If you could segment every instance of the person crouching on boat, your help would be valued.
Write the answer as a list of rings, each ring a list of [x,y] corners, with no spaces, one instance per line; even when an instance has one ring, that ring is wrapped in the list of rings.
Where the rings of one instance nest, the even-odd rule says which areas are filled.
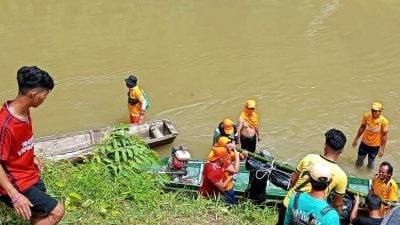
[[[234,142],[232,142],[232,140],[225,136],[220,136],[217,140],[213,147],[226,147],[228,151],[230,162],[235,162],[235,151],[236,146]],[[240,159],[241,160],[245,159],[248,155],[248,151],[246,150],[242,150],[242,153],[239,153]],[[209,153],[208,158],[212,157],[213,153],[212,149]],[[239,172],[238,170],[237,172]]]
[[[126,85],[129,89],[128,94],[128,108],[130,115],[130,122],[133,123],[142,123],[144,120],[144,113],[147,107],[147,102],[141,90],[137,84],[137,77],[133,75],[130,75],[126,80],[125,78]]]
[[[238,143],[238,133],[236,125],[235,125],[231,119],[226,118],[221,122],[218,125],[214,132],[213,141],[213,145],[215,145],[220,137],[224,136],[225,137],[229,138],[232,143],[234,144]]]
[[[372,183],[370,192],[378,196],[383,200],[387,201],[390,205],[397,204],[398,200],[398,186],[396,182],[392,177],[393,173],[393,167],[390,163],[385,161],[381,163],[379,169],[378,173],[372,179]],[[382,205],[380,212],[382,216],[386,216],[392,208],[388,205]]]
[[[203,173],[203,180],[202,184],[200,188],[200,192],[203,196],[208,197],[216,197],[222,194],[226,197],[227,204],[236,204],[233,188],[233,183],[232,183],[234,176],[239,170],[240,163],[239,154],[236,150],[232,150],[235,152],[235,168],[230,161],[230,156],[226,147],[213,147],[212,154],[208,159],[209,160],[205,165]]]
[[[235,174],[239,173],[240,169],[240,159],[244,158],[247,151],[245,151],[241,154],[235,150],[235,144],[231,142],[231,140],[224,136],[220,136],[214,146],[215,147],[225,147],[228,151],[228,155],[229,153],[228,159],[225,165],[228,167],[225,170],[225,175],[227,178],[231,176],[235,176]],[[233,187],[234,189],[234,179],[232,179],[228,184],[225,189],[224,193],[227,199],[228,204],[236,204]],[[208,156],[209,161],[214,156],[214,152],[215,151],[211,150]]]

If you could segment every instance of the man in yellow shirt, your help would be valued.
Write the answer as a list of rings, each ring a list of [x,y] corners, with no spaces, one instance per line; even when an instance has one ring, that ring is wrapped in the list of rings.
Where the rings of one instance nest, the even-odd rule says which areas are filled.
[[[373,102],[371,108],[371,112],[366,112],[363,116],[361,124],[352,145],[354,149],[357,145],[358,140],[362,134],[362,139],[358,151],[358,157],[356,161],[355,166],[358,168],[363,166],[364,159],[368,154],[368,163],[367,165],[368,169],[373,169],[375,165],[375,159],[377,154],[380,158],[384,155],[385,147],[387,141],[388,127],[388,121],[382,114],[383,107],[381,103],[377,102]]]
[[[324,153],[320,155],[316,154],[310,154],[304,157],[299,163],[296,168],[296,170],[292,175],[290,182],[290,187],[291,187],[283,201],[283,205],[280,210],[277,225],[280,225],[284,223],[285,215],[290,199],[296,192],[310,192],[312,188],[310,182],[309,175],[311,166],[318,162],[324,163],[330,166],[332,171],[332,179],[325,191],[324,200],[332,190],[335,194],[332,206],[337,210],[340,215],[343,209],[343,197],[345,193],[347,185],[347,174],[341,169],[337,163],[340,154],[341,154],[346,143],[346,138],[342,131],[334,129],[329,129],[325,134],[326,139],[325,140]]]
[[[397,203],[398,201],[398,187],[396,182],[392,177],[393,172],[393,168],[391,164],[388,162],[382,162],[379,169],[379,173],[374,176],[372,180],[371,191],[372,192],[383,200],[387,201],[391,203]],[[386,216],[390,210],[390,206],[382,205],[380,212],[382,216]]]
[[[133,123],[142,123],[144,120],[144,113],[146,109],[147,105],[147,102],[143,95],[142,91],[141,90],[137,84],[137,80],[136,76],[132,75],[130,75],[126,80],[125,78],[126,85],[129,89],[128,94],[128,108],[130,115],[130,122]]]

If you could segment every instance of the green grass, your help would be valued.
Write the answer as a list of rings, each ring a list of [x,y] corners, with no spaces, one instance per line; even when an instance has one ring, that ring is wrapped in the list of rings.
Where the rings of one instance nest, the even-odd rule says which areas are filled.
[[[229,209],[221,202],[217,200],[213,201],[179,192],[172,192],[164,193],[157,182],[149,173],[138,173],[127,176],[116,176],[111,174],[109,169],[105,165],[88,162],[84,164],[74,165],[68,162],[45,162],[46,168],[42,177],[48,188],[48,192],[62,203],[66,209],[66,214],[60,224],[168,224],[172,225],[195,224],[267,224],[275,224],[277,216],[273,210],[267,208],[262,209],[247,202],[242,203],[237,206]],[[13,210],[0,203],[0,224],[29,224],[16,216]]]
[[[65,206],[66,212],[61,224],[93,225],[98,224],[106,225],[110,224],[158,224],[162,225],[221,224],[261,224],[266,225],[275,224],[276,214],[273,210],[260,208],[248,202],[243,203],[231,208],[227,208],[223,201],[205,199],[199,196],[180,192],[171,192],[165,193],[161,185],[167,181],[166,175],[146,173],[148,167],[159,162],[157,154],[153,151],[139,138],[128,134],[126,129],[127,125],[121,125],[94,147],[94,156],[89,160],[85,160],[84,163],[75,165],[70,162],[61,162],[45,161],[45,169],[42,178],[47,187],[47,192],[58,200]],[[13,210],[0,203],[0,225],[7,224],[28,224],[28,221],[23,221],[15,214]]]

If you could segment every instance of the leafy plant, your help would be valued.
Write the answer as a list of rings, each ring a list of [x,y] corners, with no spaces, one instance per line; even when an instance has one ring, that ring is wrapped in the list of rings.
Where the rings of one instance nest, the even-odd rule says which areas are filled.
[[[121,124],[116,127],[109,135],[104,138],[100,144],[96,145],[93,151],[94,155],[93,159],[98,163],[103,163],[112,170],[115,175],[125,174],[126,175],[137,172],[144,172],[153,165],[160,165],[160,161],[156,152],[150,149],[146,143],[139,137],[130,135],[128,131],[129,127],[125,124]]]

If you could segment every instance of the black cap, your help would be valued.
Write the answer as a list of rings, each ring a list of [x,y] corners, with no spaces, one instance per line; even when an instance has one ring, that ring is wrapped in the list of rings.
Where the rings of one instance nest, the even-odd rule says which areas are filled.
[[[125,80],[126,84],[133,87],[134,85],[135,87],[137,83],[137,79],[135,75],[128,75],[130,76],[126,79]]]

